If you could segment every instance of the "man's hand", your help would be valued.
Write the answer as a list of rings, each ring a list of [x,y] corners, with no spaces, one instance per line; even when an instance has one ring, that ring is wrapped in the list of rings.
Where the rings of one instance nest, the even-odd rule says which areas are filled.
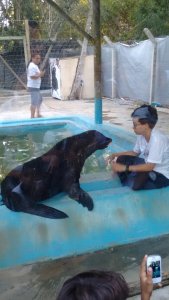
[[[149,300],[151,296],[153,289],[152,273],[152,269],[150,268],[149,267],[147,271],[146,263],[147,265],[147,255],[145,255],[142,261],[140,271],[140,280],[141,296],[141,300]]]
[[[114,161],[116,157],[116,154],[112,154],[107,157],[106,158],[106,162],[108,165],[112,163],[113,159]]]
[[[43,77],[45,73],[45,69],[44,71],[40,71],[40,77]]]
[[[120,164],[121,163],[112,162],[112,170],[115,172],[125,172],[126,168],[126,165]]]

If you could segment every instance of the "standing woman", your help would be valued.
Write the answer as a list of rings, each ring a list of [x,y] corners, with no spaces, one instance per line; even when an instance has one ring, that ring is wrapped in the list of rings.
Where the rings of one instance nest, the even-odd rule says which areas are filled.
[[[31,118],[35,118],[35,113],[37,118],[41,117],[40,111],[40,107],[42,102],[42,97],[40,93],[41,79],[44,75],[45,71],[41,71],[38,66],[39,65],[41,60],[41,56],[37,53],[33,53],[31,57],[31,61],[28,66],[27,73],[27,86],[29,93],[30,91],[31,99],[31,104],[30,108],[31,114]]]

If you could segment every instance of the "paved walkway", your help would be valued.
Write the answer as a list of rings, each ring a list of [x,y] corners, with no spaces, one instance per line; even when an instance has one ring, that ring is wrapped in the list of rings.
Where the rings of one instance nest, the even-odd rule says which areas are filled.
[[[44,97],[41,111],[44,117],[62,116],[75,115],[81,115],[95,119],[94,118],[94,109],[95,109],[93,100],[84,100],[64,101],[56,100],[50,97]],[[130,116],[132,112],[140,103],[136,102],[129,101],[122,99],[116,99],[112,100],[108,99],[103,99],[103,122],[108,122],[122,127],[132,132],[132,122]],[[0,97],[0,102],[1,120],[17,119],[30,118],[30,113],[29,109],[30,103],[29,95],[24,92],[22,95],[21,92],[19,94]],[[165,133],[169,134],[169,109],[159,107],[158,109],[159,119],[157,127],[161,129]]]

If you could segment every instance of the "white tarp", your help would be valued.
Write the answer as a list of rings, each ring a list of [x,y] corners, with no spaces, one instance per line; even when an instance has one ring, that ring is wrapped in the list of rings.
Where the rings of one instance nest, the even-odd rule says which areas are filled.
[[[127,98],[135,100],[141,100],[147,102],[149,102],[151,98],[153,69],[153,62],[154,46],[150,40],[147,40],[130,46],[119,43],[115,43],[111,46],[107,45],[102,47],[102,65],[103,87],[103,96],[112,98],[116,97],[121,98]],[[156,68],[154,70],[154,88],[153,92],[154,96],[153,101],[165,105],[169,105],[169,55],[168,57],[169,49],[169,37],[156,39],[157,43]]]
[[[59,59],[57,58],[50,58],[50,73],[51,89],[51,94],[53,98],[60,99],[61,101],[61,77],[60,70]]]
[[[151,41],[146,41],[141,43],[136,46],[125,46],[121,44],[116,44],[117,58],[117,77],[116,79],[118,83],[117,87],[117,97],[128,97],[132,99],[142,99],[146,101],[149,100],[151,72],[152,53],[153,47]]]
[[[157,50],[158,48],[157,55],[157,62],[156,75],[155,94],[155,100],[160,103],[164,105],[169,105],[169,37],[162,39],[158,39],[158,43]]]

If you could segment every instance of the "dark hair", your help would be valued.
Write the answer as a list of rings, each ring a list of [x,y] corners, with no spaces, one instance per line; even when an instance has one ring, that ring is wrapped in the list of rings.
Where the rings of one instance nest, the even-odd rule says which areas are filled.
[[[37,22],[33,20],[29,20],[28,23],[30,27],[34,28],[38,28],[38,22]]]
[[[31,58],[33,58],[38,55],[40,56],[42,55],[38,52],[32,52],[31,54]]]
[[[41,56],[39,52],[32,52],[31,54],[31,58],[28,63],[27,65],[27,69],[29,65],[32,61],[32,57],[33,58],[38,55]]]
[[[127,284],[124,278],[121,274],[116,273],[112,271],[105,271],[92,270],[80,273],[69,279],[64,283],[62,287],[56,300],[123,300],[127,299],[129,293],[129,289]]]
[[[158,120],[158,116],[156,108],[150,105],[147,105],[145,104],[135,109],[131,115],[131,117],[136,117],[138,117],[138,119],[141,124],[148,124],[151,129],[155,126]],[[138,116],[137,115],[137,111],[139,112],[140,108],[141,109],[143,108],[147,108],[148,115],[146,116],[148,117],[140,117],[139,118],[139,113]]]

